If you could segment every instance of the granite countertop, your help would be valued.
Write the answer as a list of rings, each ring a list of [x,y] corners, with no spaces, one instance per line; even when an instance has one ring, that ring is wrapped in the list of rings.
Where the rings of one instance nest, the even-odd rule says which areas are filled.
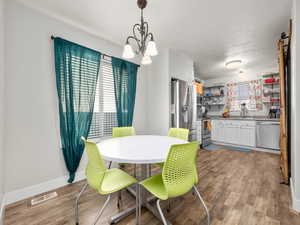
[[[212,117],[202,118],[198,118],[198,120],[203,120],[207,119],[214,120],[245,120],[250,121],[248,120],[253,121],[274,121],[279,122],[279,118],[275,118],[261,117],[244,117],[234,116],[227,118],[225,118],[217,116],[210,116]]]

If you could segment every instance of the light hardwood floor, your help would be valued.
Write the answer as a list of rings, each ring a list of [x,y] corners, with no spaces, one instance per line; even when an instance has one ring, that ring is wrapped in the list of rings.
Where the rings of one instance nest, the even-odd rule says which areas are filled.
[[[279,156],[268,153],[256,152],[242,152],[226,150],[219,150],[215,151],[199,151],[198,164],[199,182],[198,187],[209,208],[213,225],[300,225],[300,215],[294,212],[290,209],[291,205],[290,192],[289,186],[280,184],[280,175],[278,167],[279,161]],[[79,182],[56,190],[59,196],[42,204],[32,207],[29,204],[30,199],[21,201],[10,205],[6,207],[5,221],[5,225],[42,225],[49,224],[53,225],[74,224],[74,199],[84,182]],[[206,219],[204,210],[196,197],[189,193],[183,197],[174,200],[170,213],[165,212],[166,217],[175,225],[206,225]],[[80,218],[81,224],[88,225],[92,223],[97,211],[104,201],[104,197],[99,195],[93,189],[88,189],[83,195],[80,202]],[[112,215],[118,212],[116,201],[116,194],[110,203],[101,220],[98,224],[108,224],[108,218]],[[146,211],[142,210],[142,224],[157,225],[162,223]],[[134,205],[135,201],[125,190],[123,193],[123,208]],[[120,225],[135,224],[135,216],[133,215],[119,223]]]

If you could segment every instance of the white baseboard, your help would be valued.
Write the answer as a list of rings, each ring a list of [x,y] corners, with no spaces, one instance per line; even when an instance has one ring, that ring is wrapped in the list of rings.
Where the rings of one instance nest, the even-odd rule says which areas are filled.
[[[255,151],[258,151],[271,153],[280,155],[281,154],[279,150],[274,150],[262,148],[251,148]]]
[[[3,194],[1,197],[0,195],[0,225],[3,225],[4,223],[5,206],[5,199]]]
[[[67,185],[68,176],[63,176],[46,182],[31,186],[20,189],[13,191],[5,193],[4,197],[5,201],[5,205],[6,205],[37,195],[63,186]],[[85,179],[85,175],[84,171],[81,171],[76,173],[75,182]]]
[[[290,179],[290,186],[291,190],[292,204],[293,209],[297,212],[300,212],[300,199],[297,199],[295,195],[294,188],[294,183],[291,177]]]
[[[280,151],[279,150],[275,150],[262,148],[252,147],[240,145],[232,144],[224,143],[222,142],[212,141],[213,144],[220,145],[230,146],[242,148],[256,151],[266,152],[276,154],[280,154]]]

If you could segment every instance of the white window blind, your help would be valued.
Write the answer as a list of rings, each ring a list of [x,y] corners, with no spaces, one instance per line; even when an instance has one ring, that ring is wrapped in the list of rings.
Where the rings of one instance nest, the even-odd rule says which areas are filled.
[[[97,83],[97,87],[95,99],[94,109],[94,113],[92,122],[89,134],[89,138],[96,138],[108,136],[111,136],[113,127],[117,127],[117,120],[115,100],[115,95],[113,73],[112,66],[110,58],[109,59],[101,60],[99,76]]]

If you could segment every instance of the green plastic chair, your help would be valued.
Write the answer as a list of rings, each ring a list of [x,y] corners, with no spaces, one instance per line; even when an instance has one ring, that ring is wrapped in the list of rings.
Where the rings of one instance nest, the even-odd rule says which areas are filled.
[[[135,135],[135,131],[134,127],[116,127],[112,129],[112,137],[114,138],[130,136],[134,136]],[[124,164],[120,164],[120,166],[125,166],[126,164],[122,163]],[[111,161],[109,166],[110,167],[111,165]],[[136,174],[136,171],[135,172]]]
[[[189,134],[189,130],[184,128],[170,128],[168,132],[168,136],[184,140],[186,140],[187,142]]]
[[[132,136],[136,135],[134,127],[116,127],[112,129],[112,137],[115,138],[130,136]],[[120,191],[118,194],[118,201],[117,203],[119,209],[121,207],[122,197],[122,196]],[[128,164],[124,163],[121,163],[118,165],[122,168],[123,168]],[[134,177],[136,177],[136,165],[134,165]],[[112,163],[113,162],[110,162],[109,167],[110,168]]]
[[[135,131],[134,127],[116,127],[112,129],[112,137],[114,138],[130,136],[134,136],[135,135]],[[134,175],[136,178],[136,166],[135,164]],[[127,164],[123,163],[122,164],[118,164],[122,167],[123,167]],[[110,162],[109,167],[110,168],[112,162]]]
[[[82,189],[76,199],[75,216],[76,221],[76,225],[80,224],[79,223],[78,208],[79,199],[82,194],[88,186],[89,186],[97,191],[102,195],[108,195],[108,196],[103,206],[100,210],[93,225],[97,223],[104,210],[108,203],[110,199],[111,194],[120,190],[132,184],[137,183],[137,180],[123,171],[117,168],[110,169],[106,169],[105,163],[101,156],[98,148],[96,144],[92,142],[84,140],[86,138],[81,137],[85,144],[85,149],[87,153],[88,157],[88,164],[86,168],[86,172],[85,173],[87,178],[87,182]]]
[[[168,136],[171,137],[172,137],[188,141],[189,131],[188,129],[182,128],[170,128],[168,132]],[[164,164],[165,163],[158,163],[154,164],[161,168],[163,168]]]
[[[192,189],[196,192],[206,211],[207,215],[208,225],[210,224],[209,212],[196,186],[198,179],[196,164],[196,159],[199,142],[193,142],[186,144],[174,145],[170,148],[167,159],[164,165],[162,173],[151,177],[139,183],[151,193],[158,198],[157,203],[157,207],[160,214],[162,218],[164,225],[168,225],[160,207],[160,200],[166,200],[170,198],[178,197],[184,195]]]
[[[116,127],[112,129],[112,137],[114,138],[118,137],[133,136],[135,135],[135,131],[134,127]]]

